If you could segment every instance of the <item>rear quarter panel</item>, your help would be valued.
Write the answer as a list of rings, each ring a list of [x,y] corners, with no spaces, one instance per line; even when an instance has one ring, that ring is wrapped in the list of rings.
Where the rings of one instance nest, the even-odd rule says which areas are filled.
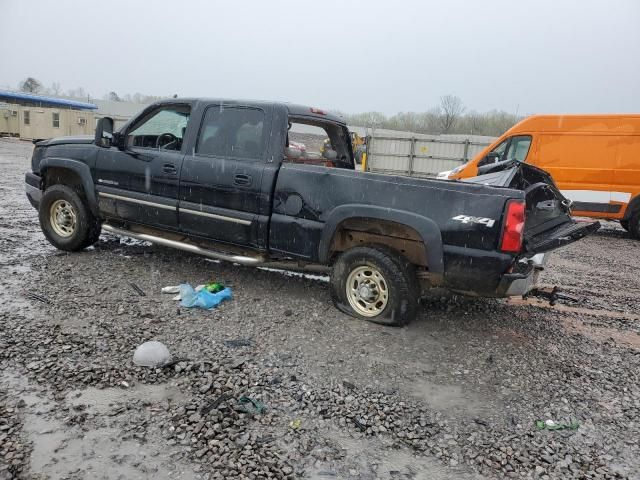
[[[497,247],[504,207],[508,198],[522,198],[522,192],[510,189],[489,187],[477,184],[447,181],[429,180],[299,164],[285,164],[281,168],[277,180],[270,234],[270,249],[279,251],[314,260],[318,259],[318,248],[325,224],[337,208],[346,205],[360,205],[410,213],[428,219],[438,226],[442,245],[490,251]]]

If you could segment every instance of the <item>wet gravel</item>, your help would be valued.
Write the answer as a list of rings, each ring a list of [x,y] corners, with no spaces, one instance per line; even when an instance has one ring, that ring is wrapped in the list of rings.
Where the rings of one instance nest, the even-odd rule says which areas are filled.
[[[94,247],[77,254],[60,253],[48,245],[39,231],[36,214],[24,197],[22,180],[30,153],[30,144],[0,138],[0,293],[0,479],[7,478],[426,478],[640,478],[640,386],[639,243],[610,221],[597,234],[553,254],[540,282],[560,286],[579,301],[556,310],[541,303],[435,297],[426,301],[420,318],[406,328],[390,329],[345,317],[331,306],[326,281],[277,272],[239,267],[107,235]],[[233,288],[234,299],[211,311],[185,309],[160,291],[162,286],[218,280]],[[165,343],[179,362],[166,368],[148,369],[132,364],[133,351],[141,342],[154,339]],[[577,429],[552,430],[536,428],[536,420],[578,425]],[[260,402],[265,410],[240,401],[244,396]],[[132,281],[147,295],[141,296],[131,286]]]

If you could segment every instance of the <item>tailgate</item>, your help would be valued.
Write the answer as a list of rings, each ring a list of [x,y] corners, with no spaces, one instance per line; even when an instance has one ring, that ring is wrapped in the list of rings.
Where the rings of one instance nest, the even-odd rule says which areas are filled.
[[[571,202],[563,196],[548,173],[536,167],[516,161],[495,163],[491,169],[485,169],[481,175],[466,180],[472,182],[517,189],[525,192],[526,210],[523,253],[532,254],[543,253],[573,242],[598,230],[600,226],[599,222],[583,221],[577,221],[571,217],[570,210]]]

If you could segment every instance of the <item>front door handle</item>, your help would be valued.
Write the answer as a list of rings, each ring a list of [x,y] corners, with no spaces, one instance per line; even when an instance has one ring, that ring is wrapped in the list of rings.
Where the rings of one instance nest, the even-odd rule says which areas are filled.
[[[250,175],[242,174],[236,174],[234,178],[234,182],[232,182],[236,185],[243,186],[247,186],[251,185],[252,181],[252,177]]]
[[[175,175],[177,174],[177,170],[174,164],[167,163],[163,165],[163,172],[171,175]]]

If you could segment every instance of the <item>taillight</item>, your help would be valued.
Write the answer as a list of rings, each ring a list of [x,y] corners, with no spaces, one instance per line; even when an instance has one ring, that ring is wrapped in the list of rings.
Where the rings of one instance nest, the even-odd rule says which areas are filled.
[[[512,200],[507,204],[506,216],[501,239],[500,250],[506,252],[518,253],[522,250],[525,220],[525,205],[524,201]]]

